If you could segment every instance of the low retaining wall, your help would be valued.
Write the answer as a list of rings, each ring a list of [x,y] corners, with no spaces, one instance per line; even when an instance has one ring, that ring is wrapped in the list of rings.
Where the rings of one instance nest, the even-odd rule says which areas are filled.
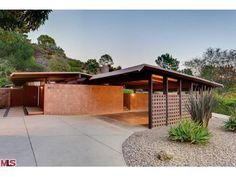
[[[133,93],[131,94],[124,94],[124,106],[128,108],[130,110],[143,110],[147,111],[148,109],[148,93]]]
[[[61,84],[45,84],[44,89],[45,89],[44,96],[44,114],[67,115],[71,115],[94,114],[103,114],[121,112],[123,111],[123,87],[119,86],[105,86],[83,85]]]

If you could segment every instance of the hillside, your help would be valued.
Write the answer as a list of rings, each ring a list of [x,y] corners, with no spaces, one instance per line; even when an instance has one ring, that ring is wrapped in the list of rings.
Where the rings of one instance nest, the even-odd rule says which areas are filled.
[[[73,71],[84,72],[88,73],[90,72],[86,70],[86,66],[85,63],[84,63],[79,60],[72,59],[67,57],[64,51],[64,50],[59,47],[46,46],[35,44],[33,44],[34,52],[34,57],[37,64],[41,65],[44,69],[44,71],[68,71],[66,72]]]
[[[42,35],[38,37],[38,43],[36,44],[31,42],[26,36],[19,33],[15,32],[0,30],[0,87],[4,87],[12,84],[9,77],[12,72],[21,71],[32,71],[39,72],[43,71],[74,72],[82,72],[90,74],[97,74],[100,70],[99,62],[95,59],[87,59],[85,62],[67,57],[63,49],[57,45],[54,39],[47,35]],[[110,71],[121,69],[121,67],[115,67],[109,66]],[[105,56],[109,56],[113,66],[113,62],[110,56],[106,54]],[[107,60],[105,57],[105,62]]]

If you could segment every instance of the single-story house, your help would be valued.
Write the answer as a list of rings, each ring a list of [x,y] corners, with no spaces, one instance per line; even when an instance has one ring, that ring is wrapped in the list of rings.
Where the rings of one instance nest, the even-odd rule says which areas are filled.
[[[77,72],[13,72],[10,77],[16,87],[10,89],[10,98],[5,95],[7,99],[6,104],[9,106],[14,106],[37,107],[41,108],[43,114],[70,115],[95,114],[104,114],[119,113],[124,111],[144,110],[148,112],[148,128],[164,125],[173,124],[182,118],[189,116],[186,107],[189,95],[202,90],[210,92],[213,88],[224,86],[218,83],[178,72],[165,69],[159,67],[145,64],[135,66],[115,71],[93,75]],[[123,89],[133,89],[135,92],[131,94],[124,94]],[[4,92],[2,89],[0,92]]]

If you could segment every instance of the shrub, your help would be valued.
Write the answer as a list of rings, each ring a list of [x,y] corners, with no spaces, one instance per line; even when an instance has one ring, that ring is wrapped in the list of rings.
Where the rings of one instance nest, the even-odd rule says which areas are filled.
[[[225,130],[230,131],[236,132],[236,110],[235,109],[231,111],[231,115],[229,119],[225,122],[224,126]]]
[[[125,94],[129,94],[134,93],[134,91],[130,89],[124,89],[123,92]]]
[[[208,129],[204,127],[203,127],[198,123],[191,120],[186,119],[186,120],[181,121],[177,126],[173,127],[170,128],[169,133],[169,139],[173,141],[185,142],[189,142],[193,144],[204,144],[208,143],[211,136],[211,135]]]
[[[56,71],[59,72],[57,71],[62,72],[68,72],[70,69],[70,67],[67,62],[64,58],[52,58],[54,59],[50,59],[49,62],[50,70],[56,72]]]
[[[233,94],[232,92],[232,94],[233,96],[229,95],[225,96],[216,95],[215,97],[216,99],[216,107],[214,108],[214,112],[223,114],[228,115],[230,115],[230,110],[236,108],[236,99],[234,95]]]
[[[191,116],[191,119],[196,122],[203,126],[203,127],[207,127],[210,119],[212,116],[212,112],[215,104],[213,95],[211,93],[205,92],[200,92],[202,93],[196,96],[192,94],[189,99],[189,104],[187,104],[187,109]]]

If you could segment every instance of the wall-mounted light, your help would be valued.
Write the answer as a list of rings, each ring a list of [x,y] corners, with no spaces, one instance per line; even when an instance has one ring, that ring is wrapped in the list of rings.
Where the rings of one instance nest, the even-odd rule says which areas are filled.
[[[40,89],[43,89],[43,86],[40,86]]]
[[[13,89],[13,86],[12,86],[9,88]]]
[[[134,97],[135,95],[136,94],[132,93],[131,96]]]

